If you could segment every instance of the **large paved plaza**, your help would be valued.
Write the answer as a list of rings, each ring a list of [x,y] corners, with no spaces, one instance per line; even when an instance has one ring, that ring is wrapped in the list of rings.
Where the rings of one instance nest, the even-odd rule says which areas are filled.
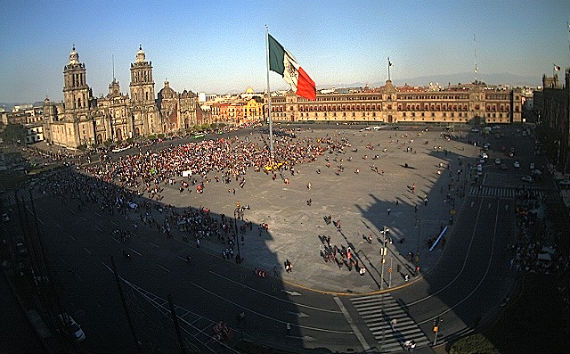
[[[479,148],[464,141],[447,140],[440,131],[347,129],[327,127],[294,131],[298,138],[319,138],[330,137],[348,144],[343,151],[327,152],[314,162],[295,166],[293,175],[290,170],[282,170],[275,180],[263,172],[248,171],[243,189],[234,180],[229,184],[214,181],[212,175],[201,194],[194,191],[180,193],[176,187],[166,188],[163,201],[178,207],[207,207],[213,213],[232,217],[236,204],[250,207],[244,211],[244,220],[253,222],[253,230],[246,233],[240,248],[245,266],[266,269],[270,274],[276,266],[286,282],[321,291],[365,293],[403,284],[405,275],[413,275],[418,262],[422,273],[429,271],[443,251],[441,246],[429,252],[427,242],[437,236],[448,223],[453,210],[460,207],[463,188],[471,186],[465,179],[467,166],[479,152]],[[325,244],[319,236],[330,237],[330,246],[351,247],[360,263],[366,267],[368,274],[361,276],[353,269],[324,261],[320,254]],[[388,253],[385,257],[384,283],[381,287],[382,270],[380,253],[384,226],[389,230],[387,234]],[[215,241],[202,243],[202,248],[220,255],[225,246]],[[255,131],[246,136],[253,141],[268,137],[266,133]],[[325,223],[325,216],[331,216],[333,221],[341,220],[341,228]],[[294,272],[284,272],[283,264],[287,259],[293,264]],[[257,225],[267,224],[269,232],[259,232]],[[452,133],[459,137],[468,133]]]

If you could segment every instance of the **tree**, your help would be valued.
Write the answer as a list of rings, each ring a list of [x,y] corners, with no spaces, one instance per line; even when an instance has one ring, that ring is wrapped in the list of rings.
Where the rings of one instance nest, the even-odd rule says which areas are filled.
[[[19,124],[8,124],[5,128],[0,134],[4,142],[8,144],[16,144],[25,142],[26,134],[26,129],[23,125]]]

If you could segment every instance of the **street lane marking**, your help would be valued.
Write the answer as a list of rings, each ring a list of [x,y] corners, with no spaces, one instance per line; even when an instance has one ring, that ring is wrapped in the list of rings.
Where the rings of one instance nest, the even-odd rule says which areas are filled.
[[[286,337],[294,339],[299,339],[305,341],[314,341],[315,339],[314,337],[308,336],[295,336],[287,335]]]
[[[500,203],[501,202],[497,201],[497,208],[494,226],[493,235],[491,246],[490,255],[485,272],[475,287],[462,299],[452,306],[447,308],[447,309],[439,314],[439,316],[443,315],[449,312],[454,310],[454,309],[462,304],[466,301],[480,288],[487,276],[490,270],[493,259],[495,244],[497,233],[498,220],[499,220]],[[432,321],[433,317],[421,323],[426,323]]]
[[[282,290],[282,292],[284,292],[291,296],[301,296],[302,294],[298,292],[285,290]]]
[[[344,316],[346,320],[350,326],[358,340],[362,346],[364,351],[367,351],[370,347],[366,341],[362,334],[358,328],[354,323],[350,315],[342,302],[339,297],[336,296],[332,299],[336,302]]]
[[[296,316],[300,318],[306,318],[310,316],[302,312],[300,312],[288,311],[289,314]]]
[[[112,269],[106,264],[103,262],[101,262],[103,266],[107,268],[111,273],[114,273]]]
[[[161,247],[160,246],[152,242],[149,242],[151,245],[157,248]]]
[[[308,305],[306,305],[288,300],[283,299],[251,287],[242,283],[226,277],[213,271],[209,271],[209,273],[219,277],[223,279],[232,283],[248,289],[257,293],[285,303],[292,304],[297,306],[306,308],[319,311],[332,313],[336,313],[340,314],[342,312],[340,311],[327,309],[315,307]]]
[[[472,234],[471,239],[467,248],[467,252],[465,257],[461,268],[452,280],[447,283],[446,285],[434,292],[429,295],[407,304],[409,308],[410,307],[434,297],[443,292],[450,287],[454,285],[455,282],[458,280],[465,269],[467,262],[470,256],[471,249],[474,241],[477,234],[477,226],[479,223],[480,214],[483,207],[483,200],[481,199],[477,213],[475,218],[474,225]]]
[[[89,249],[85,248],[83,248],[85,251],[86,252],[90,255],[92,255],[92,253]]]
[[[135,250],[136,249],[130,248],[128,249],[130,250],[134,253],[140,256],[142,256],[142,254]]]
[[[170,272],[170,270],[164,266],[157,263],[156,265],[161,268],[167,272]]]
[[[264,314],[251,309],[247,307],[241,305],[218,294],[203,287],[193,282],[188,281],[188,283],[195,287],[200,289],[203,291],[237,307],[243,310],[245,310],[259,316],[276,322],[285,325],[291,322],[283,321],[278,319]],[[295,324],[290,325],[300,328],[322,332],[340,334],[347,335],[355,333],[351,331],[346,331],[332,330],[321,328],[301,325]]]
[[[77,241],[77,238],[72,235],[68,234],[66,235],[75,241]]]

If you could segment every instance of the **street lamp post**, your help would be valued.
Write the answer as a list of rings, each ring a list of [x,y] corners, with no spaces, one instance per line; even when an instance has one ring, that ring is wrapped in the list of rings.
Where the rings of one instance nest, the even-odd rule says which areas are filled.
[[[385,258],[387,254],[386,239],[386,233],[390,230],[383,226],[383,230],[381,232],[383,236],[383,238],[382,247],[380,251],[381,255],[381,280],[380,287],[381,291],[383,289],[384,277],[384,270]]]

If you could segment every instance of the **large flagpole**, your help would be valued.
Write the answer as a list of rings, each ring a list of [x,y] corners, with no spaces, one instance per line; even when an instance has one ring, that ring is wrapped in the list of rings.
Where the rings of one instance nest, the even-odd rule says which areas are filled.
[[[271,162],[274,163],[274,157],[273,136],[272,126],[271,109],[271,97],[269,79],[269,58],[268,35],[268,27],[269,26],[265,25],[266,31],[266,73],[267,85],[268,107],[269,132],[270,146]]]

